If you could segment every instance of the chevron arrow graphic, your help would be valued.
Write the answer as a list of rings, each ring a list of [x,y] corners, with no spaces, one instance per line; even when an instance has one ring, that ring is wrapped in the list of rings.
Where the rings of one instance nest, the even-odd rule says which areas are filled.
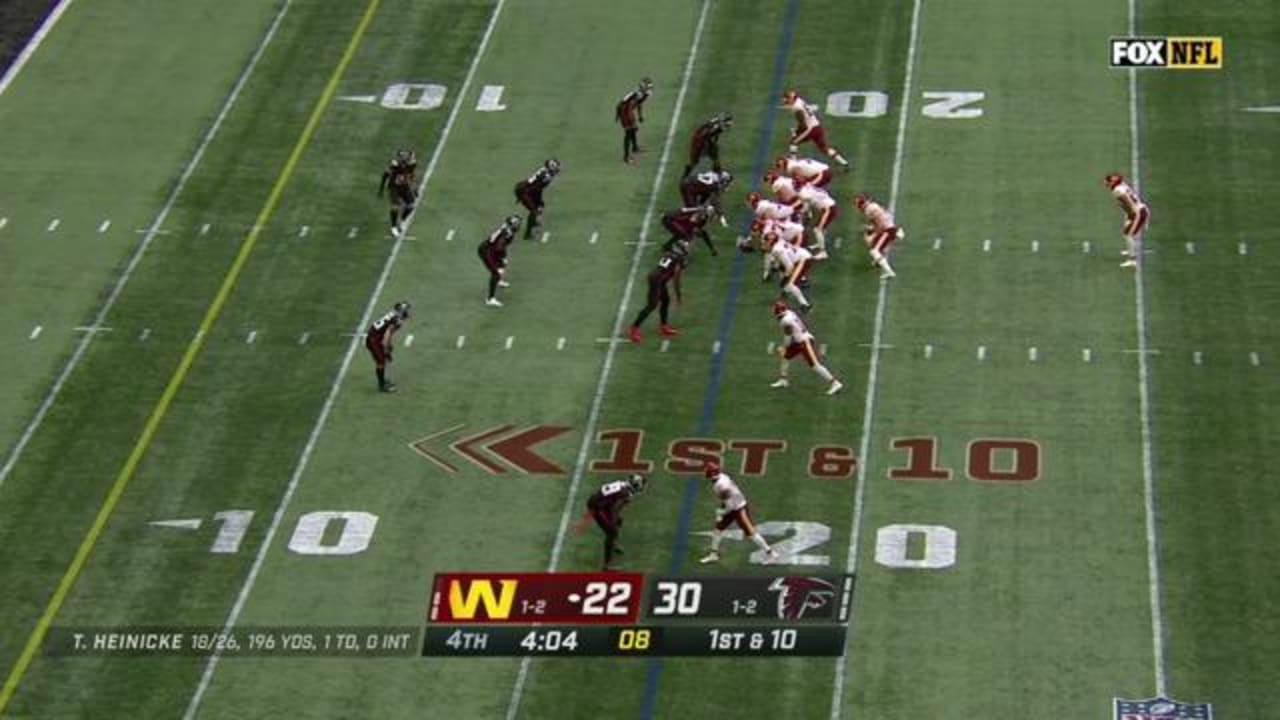
[[[459,467],[455,458],[459,457],[493,475],[505,474],[513,470],[523,474],[539,474],[562,475],[566,473],[563,467],[534,452],[533,447],[568,432],[572,427],[555,425],[537,425],[526,427],[511,434],[516,425],[504,423],[456,439],[445,446],[453,455],[431,446],[432,441],[451,435],[464,428],[466,424],[456,424],[408,443],[411,449],[438,467],[449,473],[458,473]]]
[[[533,452],[528,448],[562,434],[570,430],[569,426],[550,426],[540,425],[531,427],[505,439],[490,445],[488,449],[525,474],[565,474],[565,470]]]

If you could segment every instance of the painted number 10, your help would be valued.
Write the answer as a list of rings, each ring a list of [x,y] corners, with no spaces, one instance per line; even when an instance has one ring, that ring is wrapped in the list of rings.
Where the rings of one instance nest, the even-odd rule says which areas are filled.
[[[1024,439],[999,439],[985,438],[971,441],[968,445],[965,472],[968,479],[977,481],[1000,482],[1028,482],[1040,479],[1041,449],[1038,443]],[[889,468],[889,477],[893,479],[914,480],[949,480],[952,476],[952,469],[938,465],[938,440],[933,437],[896,438],[892,444],[895,449],[907,452],[905,466]]]

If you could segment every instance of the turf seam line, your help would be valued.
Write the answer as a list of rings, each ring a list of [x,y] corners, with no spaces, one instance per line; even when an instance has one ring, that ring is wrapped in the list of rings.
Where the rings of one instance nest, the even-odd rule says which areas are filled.
[[[1153,661],[1156,696],[1166,697],[1168,690],[1165,653],[1165,632],[1160,593],[1159,542],[1156,516],[1157,510],[1155,491],[1151,402],[1151,389],[1148,353],[1148,329],[1145,297],[1144,268],[1146,261],[1138,262],[1134,271],[1136,332],[1138,340],[1139,395],[1144,503],[1146,533]],[[1134,186],[1141,187],[1139,95],[1136,70],[1131,68],[1128,73],[1128,94],[1130,142],[1130,168]],[[1128,0],[1128,36],[1137,36],[1137,0]]]
[[[695,435],[709,436],[714,418],[715,403],[719,397],[731,331],[744,278],[745,253],[735,253],[727,290],[721,309],[706,386]],[[778,101],[782,94],[800,4],[799,0],[789,0],[786,4],[776,47],[772,75],[751,173],[751,190],[758,190],[767,163],[773,134],[779,112]],[[678,575],[689,543],[693,509],[702,479],[700,473],[686,480],[677,522],[668,574]],[[640,713],[642,719],[651,720],[656,713],[658,691],[664,664],[662,657],[654,657],[647,662],[645,682]],[[744,217],[742,235],[747,235],[752,217]]]
[[[870,352],[861,436],[859,446],[853,508],[848,539],[847,572],[856,575],[858,568],[859,539],[864,514],[868,461],[870,456],[879,368],[879,347],[882,343],[887,310],[889,284],[882,280],[878,292],[873,334],[873,347]],[[914,0],[903,81],[902,102],[895,146],[895,156],[890,187],[889,210],[896,212],[901,180],[912,84],[920,32],[920,22],[923,0]],[[844,653],[836,659],[835,663],[830,715],[831,720],[839,720],[844,714],[844,688],[846,681],[849,648],[857,626],[856,601],[855,597],[855,612],[850,617],[846,634]],[[860,583],[855,583],[853,592],[856,596]]]
[[[218,113],[168,195],[163,206],[151,224],[148,232],[140,241],[118,279],[92,321],[92,325],[103,325],[138,265],[194,173],[275,35],[293,0],[284,0],[279,10],[249,61],[241,72]],[[2,486],[54,404],[71,374],[85,355],[94,336],[90,334],[84,337],[78,344],[38,407],[36,412],[11,450],[4,465],[0,467],[0,486]]]
[[[260,572],[270,547],[334,406],[339,391],[361,341],[363,331],[369,323],[415,217],[416,213],[406,220],[404,233],[394,242],[357,325],[356,332],[362,334],[351,339],[313,427],[254,559],[249,572],[223,625],[225,632],[234,627]],[[506,0],[497,1],[449,115],[446,120],[418,187],[418,196],[421,197],[438,164],[445,145],[458,116]],[[184,720],[194,719],[222,655],[218,650],[209,657],[197,686],[183,715]],[[356,35],[361,34],[381,0],[372,0]],[[459,336],[460,348],[465,336]]]
[[[58,4],[46,17],[30,40],[0,79],[0,96],[5,92],[38,49],[71,4],[73,0],[60,0]]]
[[[671,118],[656,171],[626,280],[619,302],[610,338],[604,339],[608,344],[575,463],[548,565],[548,571],[554,571],[558,564],[571,519],[575,514],[575,501],[589,453],[594,444],[594,438],[609,378],[625,321],[630,297],[633,290],[669,160],[673,143],[699,51],[712,0],[703,0],[702,5],[682,74],[681,83],[672,110]],[[517,717],[532,658],[522,658],[512,690],[506,715],[507,720]]]
[[[138,439],[108,492],[91,526],[28,639],[0,694],[0,713],[4,710],[41,645],[53,619],[59,611],[120,499],[146,453],[167,411],[204,344],[207,332],[217,320],[256,244],[259,234],[256,230],[245,238],[201,322],[199,331],[189,344],[146,422]],[[363,29],[362,24],[325,88],[284,165],[259,214],[258,224],[264,224],[275,210],[282,192],[316,128],[320,118],[336,90],[337,83],[350,60]],[[371,0],[375,6],[379,0]]]

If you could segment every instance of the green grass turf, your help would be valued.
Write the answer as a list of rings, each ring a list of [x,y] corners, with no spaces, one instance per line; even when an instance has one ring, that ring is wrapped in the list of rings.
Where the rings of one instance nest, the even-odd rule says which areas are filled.
[[[535,660],[520,708],[524,718],[637,716],[647,696],[659,718],[728,712],[826,718],[837,662],[848,672],[838,710],[848,717],[1017,717],[1047,701],[1069,717],[1102,717],[1112,696],[1147,697],[1154,689],[1144,518],[1133,277],[1118,269],[1118,214],[1099,179],[1129,160],[1127,78],[1105,66],[1105,38],[1124,32],[1125,8],[1106,4],[925,3],[911,91],[898,216],[908,231],[888,298],[859,544],[856,614],[846,659],[666,660],[655,684],[645,660]],[[490,474],[468,465],[449,475],[407,448],[408,441],[463,422],[471,433],[499,424],[562,424],[573,428],[538,451],[572,470],[612,329],[699,8],[667,0],[658,4],[508,3],[467,98],[455,96],[493,5],[482,1],[383,6],[338,93],[376,96],[390,82],[441,82],[463,108],[378,306],[406,297],[418,304],[392,368],[402,393],[378,396],[365,355],[357,356],[254,586],[239,624],[419,624],[432,574],[454,570],[544,570],[569,488],[569,476]],[[1271,210],[1239,188],[1270,188],[1273,122],[1237,108],[1265,103],[1265,7],[1187,16],[1158,4],[1143,9],[1142,31],[1227,34],[1228,71],[1203,75],[1143,73],[1143,191],[1157,211],[1148,270],[1155,439],[1171,694],[1214,703],[1233,716],[1263,717],[1272,703],[1273,585],[1263,551],[1277,536],[1267,475],[1275,294],[1266,248]],[[424,166],[450,106],[419,113],[334,102],[220,320],[56,624],[220,624],[242,585],[390,247],[374,185],[391,148],[412,143]],[[883,89],[891,95],[890,113],[878,119],[827,118],[828,135],[856,164],[835,182],[843,247],[814,275],[812,324],[849,389],[833,400],[802,366],[785,394],[769,390],[777,332],[751,255],[730,308],[731,231],[718,231],[720,259],[696,247],[677,341],[618,347],[597,428],[643,428],[645,457],[657,463],[652,490],[626,513],[627,568],[651,573],[767,573],[730,541],[720,567],[697,566],[700,536],[673,557],[686,490],[692,489],[691,530],[705,529],[713,506],[704,486],[662,467],[669,442],[680,437],[787,439],[764,478],[744,478],[757,520],[823,522],[833,535],[813,552],[845,569],[855,480],[809,478],[806,453],[816,444],[858,447],[878,285],[865,261],[848,196],[862,189],[889,198],[911,4],[859,3],[799,6],[784,79],[820,105],[829,91]],[[362,7],[300,2],[173,216],[174,234],[144,261],[112,320],[0,498],[0,541],[31,552],[2,556],[0,666],[11,663],[158,396],[346,43]],[[520,660],[226,660],[219,665],[200,717],[505,717]],[[785,117],[761,140],[785,4],[713,3],[657,210],[671,208],[688,130],[713,111],[732,110],[739,120],[722,147],[738,179],[728,200],[736,221],[761,141],[772,155],[784,149]],[[204,666],[198,659],[38,659],[7,714],[18,717],[179,716]],[[487,309],[474,244],[512,207],[509,185],[550,155],[566,167],[548,194],[547,242],[515,246],[505,309]],[[943,524],[959,532],[958,564],[944,571],[892,570],[875,563],[876,528],[895,523]],[[320,510],[374,512],[380,523],[366,552],[313,558],[286,549],[300,514]],[[1043,446],[1043,474],[1032,484],[982,483],[964,479],[965,444],[980,437],[1030,437]],[[655,79],[637,167],[621,164],[611,104],[643,74]],[[894,437],[936,436],[949,481],[890,480]],[[985,90],[980,120],[922,118],[922,91]],[[209,554],[215,511],[237,508],[256,512],[239,554]],[[567,538],[558,569],[595,569],[600,545],[596,533]],[[1206,212],[1199,175],[1228,178],[1233,193]],[[505,112],[473,112],[480,85],[504,85]],[[703,411],[714,369],[711,348],[729,311],[712,415]],[[204,517],[197,533],[149,527],[149,519]],[[636,310],[655,249],[644,248],[626,319]],[[587,472],[570,508],[606,477]],[[167,139],[180,147],[200,132],[194,126]],[[608,443],[587,443],[589,459],[606,456]],[[1206,127],[1222,131],[1202,147],[1193,140]],[[5,386],[40,393],[38,382]]]
[[[150,3],[114,2],[72,5],[0,101],[0,152],[6,159],[0,169],[0,216],[8,219],[0,235],[0,338],[16,351],[0,355],[0,445],[6,454],[30,420],[51,381],[80,337],[74,327],[90,324],[111,283],[141,238],[134,230],[148,226],[160,210],[164,198],[223,101],[274,12],[270,4],[239,1],[219,4],[185,3],[178,7]],[[36,325],[44,328],[36,341],[27,341]],[[46,229],[55,218],[60,223],[52,233]],[[112,223],[105,232],[97,232],[107,219]]]

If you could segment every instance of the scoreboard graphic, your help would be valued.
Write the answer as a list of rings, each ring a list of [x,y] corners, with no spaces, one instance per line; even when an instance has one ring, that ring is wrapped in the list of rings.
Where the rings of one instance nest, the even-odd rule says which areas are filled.
[[[839,656],[843,653],[854,583],[854,575],[805,575],[717,577],[652,577],[636,573],[449,573],[435,576],[422,649],[423,656],[724,656]]]

